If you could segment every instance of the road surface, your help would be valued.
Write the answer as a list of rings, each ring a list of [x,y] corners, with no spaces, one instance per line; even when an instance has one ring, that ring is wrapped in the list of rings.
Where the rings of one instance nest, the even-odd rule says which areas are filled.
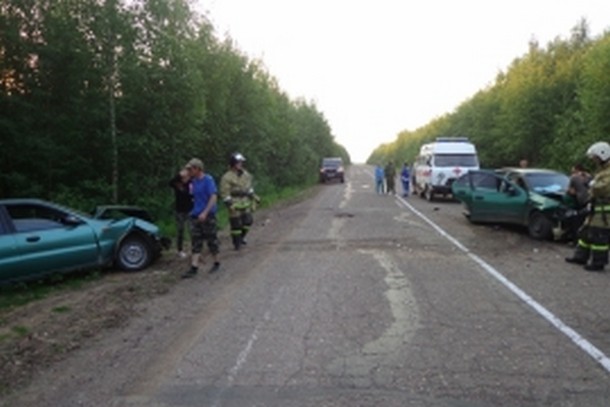
[[[345,184],[321,185],[315,197],[259,215],[248,246],[238,253],[223,245],[222,272],[181,281],[167,294],[143,303],[127,326],[108,333],[36,377],[30,386],[5,400],[4,405],[37,406],[199,406],[222,407],[261,406],[285,407],[322,406],[486,406],[610,406],[610,273],[588,273],[562,260],[572,252],[566,244],[533,241],[520,229],[471,225],[462,217],[460,204],[375,194],[371,166],[351,166]],[[164,272],[182,273],[179,269]]]

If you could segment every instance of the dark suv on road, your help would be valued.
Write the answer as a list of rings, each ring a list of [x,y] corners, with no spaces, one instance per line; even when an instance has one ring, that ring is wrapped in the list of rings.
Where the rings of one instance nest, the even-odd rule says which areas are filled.
[[[343,162],[340,157],[329,157],[327,158],[323,158],[320,170],[319,178],[321,183],[324,183],[331,180],[336,179],[343,183],[344,183],[344,173]]]

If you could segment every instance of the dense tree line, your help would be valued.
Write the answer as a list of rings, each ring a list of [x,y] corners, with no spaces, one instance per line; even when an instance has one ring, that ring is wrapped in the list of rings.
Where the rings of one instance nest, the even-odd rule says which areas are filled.
[[[209,172],[218,178],[225,171],[229,153],[239,151],[246,155],[248,167],[256,176],[258,190],[273,190],[315,182],[321,156],[340,155],[349,161],[346,150],[335,142],[327,121],[313,103],[290,99],[260,62],[247,57],[229,40],[218,39],[210,22],[190,8],[188,0],[3,0],[0,4],[0,197],[43,197],[86,209],[100,203],[119,202],[142,204],[157,210],[168,207],[169,193],[166,181],[192,156],[202,157]]]
[[[570,37],[566,39],[557,38],[544,48],[534,41],[529,44],[529,51],[523,56],[514,60],[505,72],[500,72],[493,83],[458,106],[456,110],[434,120],[417,130],[401,132],[394,142],[379,146],[368,159],[368,163],[383,163],[390,160],[399,161],[412,161],[416,156],[421,145],[440,136],[466,136],[477,145],[482,166],[488,168],[517,165],[521,158],[528,159],[531,165],[568,171],[574,163],[586,161],[584,156],[587,148],[592,142],[610,139],[610,32],[595,39],[589,38],[587,22],[583,20],[573,28]]]

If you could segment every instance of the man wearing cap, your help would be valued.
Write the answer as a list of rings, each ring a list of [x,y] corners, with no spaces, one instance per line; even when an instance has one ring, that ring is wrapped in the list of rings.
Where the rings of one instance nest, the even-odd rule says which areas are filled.
[[[188,170],[191,177],[191,193],[193,197],[193,207],[190,213],[191,223],[192,255],[190,268],[183,276],[183,278],[191,277],[197,274],[203,243],[206,242],[215,262],[209,272],[212,273],[218,271],[220,267],[220,262],[218,261],[219,245],[217,234],[216,212],[217,208],[217,189],[214,179],[209,175],[205,173],[203,164],[200,159],[194,158],[189,161],[185,167]]]
[[[242,245],[246,244],[245,238],[253,222],[252,212],[254,203],[257,199],[252,186],[252,175],[243,168],[243,164],[245,157],[239,153],[233,153],[229,159],[229,170],[222,176],[220,184],[220,190],[222,199],[229,209],[229,217],[232,240],[235,250],[239,250]]]

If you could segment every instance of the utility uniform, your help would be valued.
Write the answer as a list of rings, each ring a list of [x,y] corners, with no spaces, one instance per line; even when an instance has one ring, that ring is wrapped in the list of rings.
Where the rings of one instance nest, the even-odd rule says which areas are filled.
[[[403,189],[403,194],[404,198],[409,196],[410,182],[411,177],[410,176],[409,166],[405,163],[401,172],[401,178]]]
[[[238,169],[232,168],[222,176],[220,184],[220,191],[222,199],[229,209],[229,216],[232,240],[236,250],[239,250],[240,246],[245,243],[245,237],[249,231],[253,221],[252,213],[255,205],[255,197],[252,185],[252,175],[244,169]]]
[[[573,257],[565,260],[573,263],[586,264],[585,269],[592,271],[601,271],[608,262],[608,253],[610,246],[610,161],[606,161],[591,183],[590,189],[591,207],[591,212],[585,223],[585,226],[582,231]]]

